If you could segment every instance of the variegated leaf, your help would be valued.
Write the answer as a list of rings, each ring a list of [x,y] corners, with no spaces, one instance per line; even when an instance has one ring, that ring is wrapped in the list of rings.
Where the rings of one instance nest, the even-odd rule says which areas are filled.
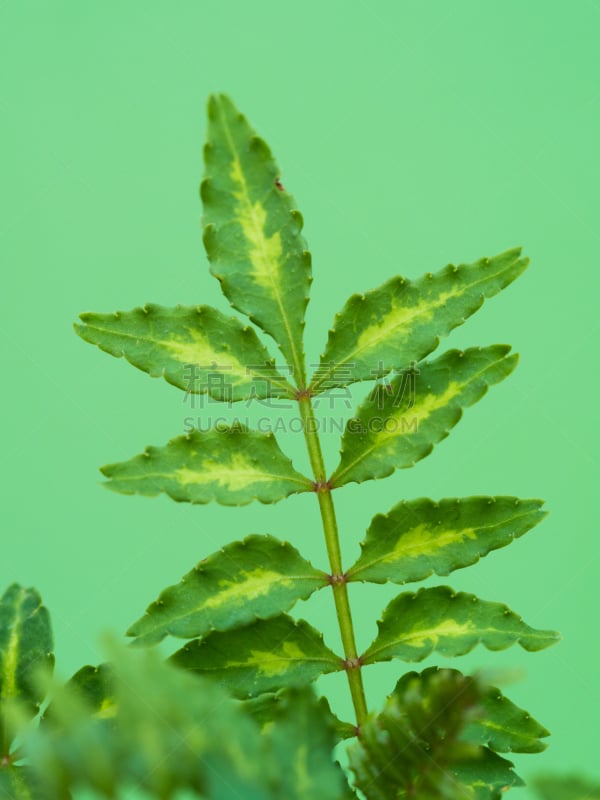
[[[537,525],[546,515],[539,500],[520,500],[514,497],[444,498],[438,502],[428,499],[400,502],[384,515],[378,515],[372,520],[365,539],[361,544],[361,556],[346,574],[349,581],[392,582],[400,584],[422,580],[434,573],[444,577],[454,570],[471,565],[490,552],[507,545]]]
[[[297,600],[306,598],[318,589],[328,584],[327,574],[315,569],[292,545],[270,536],[253,535],[240,542],[234,542],[202,561],[177,584],[166,589],[147,610],[144,616],[129,629],[128,635],[136,638],[138,643],[147,644],[158,642],[168,635],[184,638],[201,637],[213,630],[225,631],[243,626],[257,619],[267,619],[288,610]]]
[[[490,650],[503,650],[517,643],[527,651],[541,650],[557,642],[560,637],[555,631],[533,629],[506,606],[500,603],[481,600],[473,595],[461,592],[455,592],[448,586],[421,589],[415,593],[403,593],[391,601],[378,624],[379,632],[375,640],[361,658],[362,663],[367,664],[398,658],[407,661],[421,661],[434,651],[446,656],[459,656],[469,652],[480,643]]]
[[[144,453],[124,462],[107,465],[100,470],[109,480],[106,485],[112,490],[125,494],[157,495],[162,492],[177,501],[203,504],[213,500],[224,505],[244,505],[256,499],[264,503],[276,502],[292,494],[312,490],[311,482],[295,470],[291,462],[281,451],[272,433],[262,433],[237,425],[233,427],[220,427],[203,432],[195,430],[186,435],[175,438],[163,447],[148,447]]]
[[[163,377],[174,386],[193,394],[208,394],[216,400],[229,402],[252,398],[293,397],[293,389],[276,368],[273,360],[253,329],[209,306],[166,308],[152,303],[130,311],[119,311],[112,314],[85,313],[80,315],[82,325],[75,324],[75,330],[82,339],[117,357],[125,357],[128,362],[153,377]]]
[[[448,266],[435,274],[429,273],[415,282],[399,277],[392,279],[379,288],[366,293],[353,295],[336,316],[320,366],[312,380],[311,388],[314,394],[336,386],[344,386],[357,381],[372,380],[421,360],[437,347],[441,337],[446,335],[480,308],[485,299],[495,295],[518,277],[528,265],[528,259],[520,257],[520,248],[515,248],[491,258],[484,258],[470,265]]]
[[[292,197],[284,188],[279,179],[280,173],[267,144],[257,136],[245,118],[225,95],[210,97],[208,108],[209,125],[205,156],[205,175],[201,189],[204,212],[204,241],[212,272],[219,280],[224,293],[235,308],[245,314],[276,340],[299,386],[305,385],[305,370],[302,338],[311,277],[311,260],[301,233],[303,222]]]
[[[401,375],[391,381],[388,391],[383,389],[372,396],[359,408],[357,416],[348,421],[342,441],[341,460],[330,481],[332,487],[338,487],[353,481],[357,482],[386,477],[396,469],[411,467],[431,452],[435,444],[444,439],[461,418],[463,409],[472,405],[484,396],[490,386],[500,382],[512,372],[517,362],[517,355],[508,355],[511,348],[502,344],[488,347],[448,351],[436,360],[424,363],[413,377]]]
[[[202,639],[192,641],[172,656],[171,660],[175,665],[198,674],[217,678],[222,685],[237,697],[246,698],[283,688],[309,684],[322,674],[342,670],[342,660],[324,644],[322,635],[303,620],[295,621],[286,614],[267,620],[260,620],[246,627],[226,632],[214,632]]]
[[[477,679],[480,689],[476,712],[466,721],[462,736],[463,741],[487,747],[496,752],[538,753],[544,750],[546,745],[542,740],[550,735],[549,731],[526,712],[510,701],[498,688],[483,684],[480,679]],[[442,672],[450,676],[459,683],[464,677],[458,670],[453,670],[431,667],[419,673],[413,672],[405,673],[396,684],[393,695],[403,696],[417,682],[427,685]]]
[[[8,752],[14,732],[8,723],[3,712],[9,704],[18,701],[20,708],[32,717],[36,715],[45,696],[38,683],[38,672],[44,669],[50,672],[54,666],[53,639],[49,615],[37,591],[13,583],[0,599],[0,756]]]

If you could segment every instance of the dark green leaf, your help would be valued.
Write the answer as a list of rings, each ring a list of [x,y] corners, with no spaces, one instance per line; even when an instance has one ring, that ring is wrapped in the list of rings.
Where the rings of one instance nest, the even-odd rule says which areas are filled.
[[[484,396],[490,386],[500,382],[512,372],[516,365],[517,357],[508,355],[510,348],[504,345],[497,345],[485,348],[472,348],[465,351],[449,351],[434,361],[422,364],[416,373],[399,375],[391,381],[389,391],[383,389],[372,396],[359,408],[357,416],[348,421],[342,441],[341,460],[331,479],[332,486],[337,487],[353,481],[359,482],[389,476],[395,469],[411,467],[431,452],[434,445],[444,439],[460,419],[464,408],[472,405]]]
[[[219,683],[237,697],[246,698],[287,687],[294,687],[309,684],[322,674],[342,670],[342,659],[334,654],[324,643],[322,635],[303,620],[295,621],[285,614],[275,618],[257,622],[234,631],[210,633],[205,639],[192,641],[172,656],[171,661],[177,666],[195,673],[218,679]]]
[[[530,714],[513,703],[497,688],[491,688],[482,701],[482,715],[469,725],[465,733],[469,740],[487,745],[492,751],[501,752],[536,753],[543,751],[548,745],[540,739],[550,736],[549,731],[533,718]]]
[[[480,754],[469,761],[464,762],[452,770],[454,778],[460,783],[470,788],[472,800],[502,800],[506,791],[513,787],[524,786],[523,780],[514,772],[513,763],[486,748],[481,748]]]
[[[481,747],[464,741],[463,733],[469,724],[479,713],[483,688],[479,681],[452,670],[429,670],[424,674],[411,673],[399,684],[379,715],[371,714],[362,726],[360,738],[349,750],[351,768],[355,774],[357,785],[369,800],[383,800],[417,798],[421,800],[475,800],[494,797],[500,775],[504,786],[511,785],[519,780],[512,770],[512,764]],[[490,792],[487,796],[481,791],[485,784]]]
[[[361,659],[366,664],[398,658],[408,661],[421,661],[435,650],[445,656],[459,656],[467,653],[479,643],[491,650],[503,650],[518,642],[527,651],[538,651],[556,643],[560,637],[556,632],[531,628],[522,619],[503,604],[481,600],[473,595],[461,592],[455,592],[449,587],[422,588],[415,593],[403,593],[390,602],[378,624],[380,633]]]
[[[225,95],[210,97],[208,109],[209,125],[205,156],[206,171],[201,191],[204,208],[204,241],[212,272],[219,280],[224,293],[235,308],[245,314],[276,340],[299,385],[304,386],[305,372],[302,338],[311,277],[311,260],[301,233],[303,222],[293,199],[279,181],[280,172],[266,143],[257,136],[245,118]]]
[[[0,757],[8,751],[14,732],[4,717],[4,711],[9,704],[17,701],[21,709],[31,717],[36,715],[44,698],[37,681],[38,671],[45,669],[51,671],[54,665],[53,648],[53,639],[49,615],[37,591],[13,583],[0,599]]]
[[[229,428],[222,427],[203,432],[197,431],[172,439],[165,447],[148,447],[144,453],[124,462],[107,465],[101,470],[109,480],[106,485],[113,490],[125,494],[138,494],[153,496],[163,492],[178,501],[203,504],[213,500],[224,505],[244,505],[256,499],[264,503],[276,502],[294,493],[311,491],[312,483],[294,469],[291,462],[282,452],[272,434],[249,430],[241,425]]]
[[[519,247],[492,258],[484,258],[470,265],[448,266],[434,275],[429,273],[414,283],[400,276],[392,279],[379,288],[364,294],[353,295],[335,318],[321,365],[312,382],[312,389],[315,393],[334,386],[343,386],[357,381],[374,379],[419,361],[437,348],[440,338],[461,324],[483,304],[485,298],[494,296],[519,276],[527,266],[529,260],[521,257]]]
[[[232,543],[201,562],[177,584],[166,589],[147,610],[145,615],[129,629],[128,634],[145,644],[158,642],[168,635],[184,638],[201,637],[213,630],[225,631],[245,625],[258,618],[265,619],[287,611],[298,599],[304,599],[328,583],[326,574],[317,570],[290,545],[271,536],[254,535],[241,542]]]
[[[467,742],[487,747],[496,752],[509,752],[534,753],[543,751],[547,745],[540,740],[550,735],[548,731],[525,711],[514,704],[496,687],[481,684],[477,715],[473,715],[463,731],[462,738]],[[394,691],[402,696],[416,679],[424,683],[433,679],[440,670],[436,667],[423,670],[421,673],[410,672],[403,675],[398,682]],[[454,673],[458,682],[461,673],[456,670],[445,670],[448,674]]]
[[[83,324],[74,327],[80,337],[114,356],[124,357],[134,366],[154,377],[163,377],[170,383],[187,392],[198,394],[207,393],[218,401],[236,401],[250,398],[291,397],[294,391],[277,370],[272,359],[253,329],[209,306],[167,308],[153,304],[147,304],[141,308],[109,314],[86,313],[79,316]]]
[[[540,509],[544,502],[537,500],[520,500],[514,497],[471,497],[443,499],[437,502],[427,499],[400,502],[384,515],[377,515],[372,521],[365,540],[361,544],[361,556],[347,574],[348,580],[382,583],[390,581],[400,584],[422,580],[433,574],[445,576],[454,570],[473,564],[493,550],[506,546],[538,524],[547,514]]]

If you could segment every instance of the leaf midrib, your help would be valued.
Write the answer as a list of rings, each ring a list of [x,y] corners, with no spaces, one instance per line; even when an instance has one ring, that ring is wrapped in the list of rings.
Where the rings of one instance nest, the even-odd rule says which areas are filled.
[[[107,476],[108,480],[121,481],[137,481],[148,478],[164,478],[174,480],[180,485],[182,485],[175,477],[173,473],[144,473],[139,475],[113,476]],[[310,482],[306,479],[302,479],[288,476],[275,475],[261,471],[260,474],[265,480],[270,479],[277,481],[287,481],[297,483],[305,487],[310,486]],[[202,484],[193,484],[196,485],[211,485],[209,482]],[[254,480],[260,484],[264,480]],[[239,474],[239,470],[235,470],[235,474]],[[198,469],[192,471],[200,472]],[[251,473],[255,475],[256,473]]]
[[[258,233],[266,263],[271,263],[264,250],[263,231],[257,224],[252,204],[250,198],[249,190],[238,151],[236,146],[221,103],[217,103],[226,138],[234,160],[238,166],[244,200],[246,207]],[[294,362],[294,366],[302,383],[304,373],[291,331],[290,323],[283,303],[279,286],[270,269],[268,275],[276,302],[279,309]]]
[[[532,511],[527,511],[510,517],[495,523],[477,527],[476,539],[479,539],[480,533],[490,531],[503,525],[509,524],[515,521],[541,512],[537,509]],[[359,575],[366,570],[379,563],[386,560],[386,555],[381,555],[369,562],[360,566],[360,569],[355,571],[351,568],[347,573],[349,577]],[[396,537],[396,542],[400,539],[403,534],[397,534],[397,528],[401,526],[399,522],[390,533],[390,536]],[[462,529],[450,529],[459,534]],[[434,568],[431,572],[440,575]],[[405,533],[410,533],[412,529],[408,529]],[[413,555],[409,558],[414,558],[417,556]],[[453,542],[448,546],[451,546],[455,543]],[[380,541],[384,537],[379,537]],[[407,554],[403,552],[403,557]],[[417,545],[412,549],[416,549]],[[445,548],[441,548],[443,551]]]
[[[3,671],[5,678],[0,689],[0,700],[4,700],[17,696],[17,690],[16,677],[18,664],[19,636],[23,620],[22,612],[27,593],[25,589],[20,587],[18,596],[15,601],[14,610],[14,619],[5,654],[1,662]],[[5,679],[8,674],[8,680]]]
[[[513,643],[521,643],[523,639],[530,639],[534,638],[543,640],[548,638],[548,632],[544,631],[538,631],[531,628],[526,631],[518,631],[511,629],[503,629],[492,627],[477,627],[460,635],[448,636],[444,636],[445,639],[454,639],[459,640],[474,637],[475,641],[473,647],[483,642],[483,637],[487,634],[515,635],[514,642],[510,642],[507,646],[508,647]],[[372,659],[373,655],[386,650],[395,645],[409,643],[413,639],[420,639],[425,638],[430,634],[436,635],[436,628],[413,630],[404,634],[394,637],[386,643],[373,650],[369,649],[362,658]],[[433,644],[431,652],[438,652],[438,644]]]
[[[269,582],[270,586],[276,587],[279,583],[290,580],[295,582],[308,581],[314,582],[317,588],[321,582],[324,587],[327,584],[323,581],[324,575],[321,577],[313,575],[289,575],[281,573],[276,579]],[[203,612],[203,606],[195,606],[176,616],[169,616],[167,621],[162,625],[156,624],[150,630],[143,633],[135,635],[141,637],[146,636],[155,631],[186,618],[187,617],[197,613]],[[268,597],[271,592],[269,591],[262,597]],[[257,616],[256,619],[264,619]],[[240,596],[244,597],[241,591]],[[244,585],[241,582],[240,587]],[[212,597],[216,596],[213,593]],[[216,627],[215,630],[220,630]]]
[[[159,339],[154,339],[148,336],[134,334],[123,331],[116,332],[110,329],[103,328],[99,326],[83,322],[81,327],[96,331],[116,337],[122,337],[137,340],[169,350],[169,340]],[[284,390],[288,397],[291,387],[285,382],[281,382],[279,378],[274,378],[268,375],[268,380],[271,380],[273,384]],[[266,378],[262,374],[254,372],[248,366],[245,368],[250,370],[250,375],[254,378]],[[179,364],[183,363],[174,358],[170,357],[173,362]],[[121,354],[130,362],[129,356],[124,352]],[[244,373],[238,372],[236,374],[246,377]],[[94,343],[100,347],[99,342]],[[213,346],[209,341],[209,347]],[[252,383],[252,379],[246,383]],[[210,393],[207,389],[206,393]]]

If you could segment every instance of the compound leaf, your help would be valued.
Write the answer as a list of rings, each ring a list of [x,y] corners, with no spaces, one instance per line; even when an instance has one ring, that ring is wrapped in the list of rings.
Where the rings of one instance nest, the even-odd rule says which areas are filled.
[[[414,593],[403,593],[391,601],[378,624],[379,634],[360,660],[366,664],[398,658],[407,661],[421,661],[434,651],[446,656],[458,656],[468,653],[479,643],[491,650],[503,650],[517,643],[527,651],[538,651],[558,642],[559,635],[553,631],[533,629],[506,606],[500,603],[481,600],[474,595],[461,592],[455,592],[448,586],[421,589]]]
[[[209,306],[166,308],[152,303],[143,307],[111,314],[87,313],[79,315],[83,324],[75,326],[75,330],[82,339],[117,357],[125,357],[129,363],[153,377],[163,377],[174,386],[193,394],[207,394],[219,401],[234,401],[252,398],[291,397],[293,389],[277,371],[273,360],[253,329]]]
[[[144,453],[124,462],[107,465],[100,470],[109,480],[106,485],[112,490],[125,494],[157,495],[162,492],[177,501],[203,504],[213,500],[224,505],[244,505],[256,499],[264,503],[274,503],[292,494],[311,490],[312,483],[294,469],[291,462],[281,451],[272,433],[262,433],[237,425],[233,427],[219,427],[203,432],[196,430],[172,440],[164,447],[148,447]]]
[[[477,713],[471,716],[464,728],[461,738],[466,742],[487,747],[496,752],[536,753],[545,750],[546,744],[540,740],[549,737],[549,731],[526,712],[510,701],[498,688],[480,683],[480,695],[478,699]],[[437,667],[431,667],[419,673],[413,672],[405,673],[397,683],[393,693],[403,696],[409,690],[415,680],[425,683],[434,680],[441,670]],[[447,674],[453,674],[458,684],[464,675],[457,670],[444,669]]]
[[[490,386],[500,382],[510,374],[516,366],[517,356],[508,354],[511,348],[502,344],[488,347],[448,351],[433,362],[425,362],[416,372],[403,374],[393,379],[385,392],[383,385],[359,408],[357,416],[348,421],[342,441],[341,460],[330,481],[333,487],[339,487],[353,481],[357,482],[386,477],[396,469],[411,467],[431,452],[434,445],[444,439],[460,419],[464,408],[472,405],[484,396]]]
[[[342,660],[324,644],[322,635],[303,620],[296,621],[284,614],[268,620],[260,620],[243,628],[225,632],[214,632],[202,639],[192,641],[172,656],[171,660],[175,665],[198,674],[214,677],[234,695],[243,699],[279,689],[309,684],[322,674],[342,670]]]
[[[288,610],[298,599],[304,599],[328,583],[326,574],[316,569],[289,544],[267,535],[253,535],[243,541],[230,544],[201,562],[177,584],[166,589],[147,610],[144,616],[129,629],[128,635],[136,638],[139,643],[148,644],[158,642],[168,635],[184,638],[202,637],[213,630],[224,631],[240,627],[258,619],[267,619]]]
[[[400,502],[386,514],[375,516],[361,545],[361,556],[347,574],[348,581],[392,582],[400,584],[422,580],[434,573],[444,577],[454,570],[473,564],[493,550],[506,546],[538,524],[546,515],[539,500],[520,500],[514,497],[471,497],[462,499],[448,498],[435,502],[427,498]]]
[[[44,695],[38,684],[38,670],[45,669],[50,672],[54,666],[53,639],[49,614],[36,590],[31,588],[27,589],[15,583],[8,588],[0,599],[0,757],[9,751],[13,733],[5,718],[4,710],[16,700],[23,712],[32,718],[37,714]]]
[[[210,97],[208,108],[208,139],[205,149],[205,175],[201,189],[204,212],[204,242],[213,275],[218,278],[224,293],[234,307],[246,315],[276,340],[299,385],[304,386],[305,372],[302,338],[311,277],[311,260],[301,233],[303,222],[293,199],[279,181],[280,173],[267,144],[257,136],[245,118],[225,95]]]
[[[313,393],[363,380],[372,380],[421,360],[438,347],[440,338],[461,324],[481,306],[485,298],[494,296],[518,277],[528,265],[528,259],[521,257],[519,247],[490,258],[484,258],[470,265],[448,266],[434,275],[429,273],[415,282],[397,276],[379,288],[366,293],[353,295],[335,318],[326,349],[311,385]]]

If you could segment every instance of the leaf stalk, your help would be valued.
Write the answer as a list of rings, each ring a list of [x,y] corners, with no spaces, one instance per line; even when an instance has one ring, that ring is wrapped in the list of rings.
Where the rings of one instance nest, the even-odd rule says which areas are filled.
[[[326,478],[326,473],[316,418],[310,396],[299,396],[298,401],[303,424],[303,430],[315,481],[315,491],[319,504],[332,578],[338,578],[344,575],[336,514],[331,489]],[[331,580],[338,623],[345,655],[344,663],[358,727],[362,725],[368,713],[360,662],[358,655],[346,580]]]

